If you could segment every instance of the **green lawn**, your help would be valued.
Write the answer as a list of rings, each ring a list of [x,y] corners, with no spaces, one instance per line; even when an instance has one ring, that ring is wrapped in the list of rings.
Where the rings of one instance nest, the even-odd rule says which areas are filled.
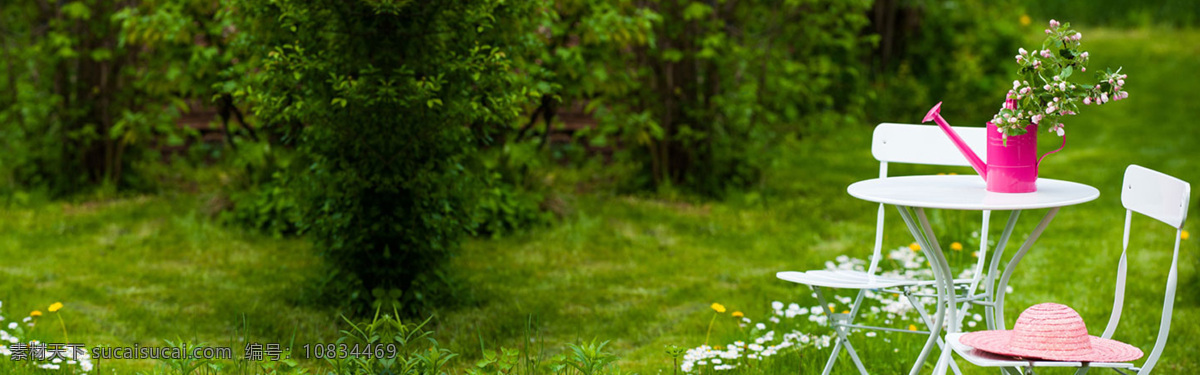
[[[548,348],[594,338],[611,341],[624,369],[644,373],[670,372],[671,361],[663,352],[664,345],[695,347],[703,344],[713,311],[708,306],[716,301],[760,323],[771,315],[771,301],[815,305],[807,290],[775,279],[776,271],[818,268],[839,255],[866,258],[873,235],[875,206],[844,194],[847,184],[877,175],[877,164],[869,155],[870,124],[785,142],[760,191],[731,197],[723,202],[702,202],[638,196],[580,195],[567,186],[562,194],[573,212],[561,224],[503,238],[470,241],[452,266],[472,284],[477,297],[472,306],[437,312],[438,338],[472,358],[480,346],[519,346],[528,317],[535,316]],[[1046,159],[1041,176],[1087,183],[1102,191],[1099,200],[1062,210],[1014,276],[1006,312],[1010,326],[1022,309],[1039,302],[1054,301],[1074,306],[1097,335],[1108,318],[1124,214],[1119,202],[1119,186],[1125,166],[1134,162],[1199,184],[1200,128],[1194,118],[1195,72],[1200,70],[1200,31],[1149,30],[1085,30],[1093,68],[1125,66],[1131,99],[1088,111],[1067,123],[1068,148]],[[1139,217],[1133,226],[1139,235],[1131,244],[1130,284],[1123,323],[1115,337],[1147,350],[1153,345],[1173,230]],[[1196,277],[1197,249],[1195,238],[1183,242],[1180,283],[1171,342],[1159,366],[1165,373],[1200,372],[1200,362],[1193,354],[1200,346],[1189,338],[1200,333],[1200,302]],[[920,344],[903,334],[883,334],[857,342],[874,373],[906,372]],[[976,215],[952,212],[935,215],[941,242],[969,242]],[[816,372],[829,351],[809,348],[780,360],[788,372]],[[913,241],[892,209],[889,213],[886,247],[902,247]],[[714,327],[710,344],[727,344],[746,335],[725,316]],[[973,173],[968,169],[895,167],[892,174],[952,172]],[[1025,214],[1016,233],[1028,233],[1044,210]],[[997,238],[1007,215],[999,214],[992,218],[992,239]],[[1043,151],[1057,145],[1057,137],[1042,136]],[[817,334],[829,332],[810,323],[798,326]],[[918,122],[924,112],[906,118],[887,121]],[[838,372],[851,372],[848,361],[839,364]],[[971,125],[968,120],[950,118],[953,125]],[[1195,219],[1187,228],[1196,233]]]
[[[22,338],[65,343],[56,313],[62,316],[70,342],[87,345],[166,346],[166,340],[232,347],[239,356],[246,342],[288,343],[294,333],[301,342],[330,342],[336,338],[334,311],[309,305],[306,288],[321,270],[318,257],[304,241],[245,234],[220,225],[201,213],[205,196],[171,195],[139,197],[81,204],[60,203],[14,204],[0,211],[0,282],[0,314],[5,317],[4,325],[20,320],[35,309],[44,313]],[[96,363],[104,373],[147,370],[159,364],[154,361],[116,360]],[[57,313],[48,312],[47,307],[56,301],[65,304]]]

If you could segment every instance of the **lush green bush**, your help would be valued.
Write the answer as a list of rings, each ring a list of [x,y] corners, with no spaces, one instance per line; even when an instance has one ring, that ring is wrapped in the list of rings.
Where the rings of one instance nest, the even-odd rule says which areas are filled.
[[[288,145],[265,140],[261,141],[242,141],[235,151],[226,153],[219,170],[230,172],[229,183],[223,184],[219,192],[217,209],[221,221],[227,224],[266,232],[276,237],[302,233],[302,212],[292,170],[297,152]],[[267,134],[277,128],[265,128]]]
[[[1009,88],[1013,71],[1012,58],[1016,53],[1022,33],[1039,25],[1021,25],[1021,12],[1013,1],[952,0],[947,1],[877,2],[873,13],[872,30],[881,37],[872,55],[873,80],[876,90],[869,115],[875,121],[918,122],[933,105],[940,101],[947,101],[941,112],[956,125],[982,126],[1001,105]]]
[[[548,202],[550,193],[543,182],[538,180],[541,173],[536,172],[546,167],[547,157],[534,142],[513,142],[485,151],[479,155],[482,162],[482,168],[479,172],[483,185],[478,192],[478,205],[476,234],[497,236],[532,226],[550,222],[553,218],[553,213],[543,208],[543,202]]]
[[[335,268],[329,282],[342,300],[360,308],[369,302],[400,298],[409,312],[449,291],[439,266],[462,236],[474,228],[479,187],[477,145],[491,128],[509,125],[526,99],[515,83],[508,47],[523,34],[518,31],[528,10],[528,3],[492,1],[442,3],[375,0],[351,1],[282,1],[248,0],[238,3],[248,53],[260,70],[243,91],[265,127],[283,127],[283,137],[296,140],[298,154],[288,177],[302,211],[302,226]]]
[[[222,1],[200,0],[173,1],[161,0],[120,1],[98,0],[61,2],[6,1],[0,7],[0,96],[0,143],[6,151],[0,154],[0,176],[10,185],[44,188],[55,194],[71,193],[98,184],[113,186],[145,186],[147,181],[129,170],[142,160],[153,160],[159,156],[151,147],[180,145],[190,133],[175,126],[175,120],[190,108],[187,100],[208,100],[219,68],[230,63],[231,55],[221,48],[228,26]]]
[[[706,1],[654,2],[639,5],[622,1],[557,1],[540,65],[548,71],[549,90],[560,95],[561,103],[586,103],[586,110],[598,120],[598,126],[582,134],[593,146],[617,148],[616,160],[639,164],[640,173],[633,177],[636,186],[678,186],[707,195],[720,195],[727,188],[744,186],[758,181],[758,173],[767,160],[765,150],[780,133],[805,132],[815,126],[838,126],[860,116],[867,81],[863,53],[873,37],[863,35],[869,1],[824,0],[808,2],[785,1],[781,3],[727,2],[714,5]]]

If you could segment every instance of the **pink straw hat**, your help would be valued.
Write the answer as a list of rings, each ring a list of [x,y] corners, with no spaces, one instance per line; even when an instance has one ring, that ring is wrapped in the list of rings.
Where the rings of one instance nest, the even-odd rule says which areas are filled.
[[[1012,330],[997,330],[973,332],[963,335],[960,339],[961,343],[986,352],[1030,359],[1039,359],[1057,361],[1103,362],[1125,362],[1134,360],[1143,356],[1143,352],[1136,347],[1117,341],[1089,335],[1083,320],[1077,312],[1067,306],[1054,303],[1042,303],[1031,307],[1022,312]]]

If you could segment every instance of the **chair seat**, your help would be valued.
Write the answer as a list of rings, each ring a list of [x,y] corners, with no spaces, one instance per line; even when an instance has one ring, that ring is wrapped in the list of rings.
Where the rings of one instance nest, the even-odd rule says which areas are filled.
[[[809,271],[789,271],[779,272],[775,275],[780,279],[806,285],[835,288],[856,289],[873,289],[892,288],[904,286],[928,286],[934,284],[935,280],[923,280],[891,277],[875,275],[873,281],[866,272],[853,270],[813,270]],[[970,284],[972,279],[956,279],[954,284]]]
[[[960,342],[960,337],[965,333],[947,333],[946,340],[955,353],[973,364],[984,367],[1082,367],[1082,362],[1036,360],[1023,360],[1012,357],[981,351]],[[1128,362],[1090,362],[1089,366],[1093,368],[1117,368],[1124,369],[1133,368],[1135,364]]]
[[[917,280],[874,275],[873,281],[866,272],[850,270],[813,270],[804,272],[800,271],[786,271],[776,273],[777,278],[787,281],[813,286],[850,289],[876,289],[906,286],[933,285],[933,280]]]

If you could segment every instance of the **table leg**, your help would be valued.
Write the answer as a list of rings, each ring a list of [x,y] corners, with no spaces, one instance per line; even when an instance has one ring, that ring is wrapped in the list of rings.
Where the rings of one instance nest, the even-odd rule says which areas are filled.
[[[935,285],[938,291],[938,298],[934,319],[930,327],[930,335],[920,353],[909,375],[917,375],[925,362],[940,336],[941,330],[946,317],[946,308],[947,294],[953,294],[953,278],[948,279],[943,273],[943,268],[938,264],[934,264],[937,260],[930,255],[941,251],[935,248],[937,242],[930,242],[920,226],[918,227],[912,215],[909,211],[909,207],[897,205],[896,207],[910,232],[926,254],[934,271]],[[924,228],[928,228],[928,222],[921,207],[915,209]],[[945,286],[949,280],[950,290]]]
[[[932,267],[941,268],[943,277],[944,293],[939,303],[946,303],[949,322],[946,328],[948,332],[956,332],[960,330],[958,315],[959,314],[956,289],[954,283],[954,275],[930,225],[922,207],[915,210],[926,235],[927,241],[931,246],[926,253],[928,258],[935,259],[929,263]],[[951,356],[952,349],[944,347],[935,365],[933,373],[942,375],[946,373],[948,363],[953,364]]]
[[[1021,210],[1015,210],[1010,213],[1010,216],[1005,228],[993,252],[992,260],[989,263],[989,269],[986,274],[985,293],[990,304],[985,306],[986,325],[989,330],[996,330],[994,313],[995,309],[995,282],[997,270],[1008,241],[1020,215]]]
[[[1004,299],[1006,292],[1007,284],[1016,267],[1027,251],[1031,248],[1033,244],[1040,236],[1059,210],[1060,209],[1056,207],[1050,209],[1013,257],[1006,266],[998,285],[996,286],[995,303],[993,307],[995,314],[995,329],[1004,330],[1006,325],[1004,318]]]
[[[927,326],[932,324],[928,315],[924,308],[924,304],[920,302],[919,298],[911,294],[905,293],[906,297],[914,307],[923,323],[927,325]],[[943,355],[946,355],[947,351],[951,351],[953,350],[945,345],[947,345],[942,338],[938,337],[937,342],[938,347],[943,350]],[[961,371],[953,360],[947,362],[956,375],[961,375]],[[936,366],[934,373],[944,373],[944,369],[940,372]],[[938,366],[942,366],[943,364],[939,358]]]
[[[957,322],[958,306],[956,302],[956,295],[954,283],[954,275],[942,251],[934,233],[928,221],[923,208],[918,207],[915,211],[924,231],[926,235],[926,241],[929,245],[928,249],[923,247],[932,267],[941,269],[942,281],[945,293],[943,301],[949,306],[946,311],[949,320],[952,324],[947,325],[949,332],[958,332],[958,326],[953,322]]]

